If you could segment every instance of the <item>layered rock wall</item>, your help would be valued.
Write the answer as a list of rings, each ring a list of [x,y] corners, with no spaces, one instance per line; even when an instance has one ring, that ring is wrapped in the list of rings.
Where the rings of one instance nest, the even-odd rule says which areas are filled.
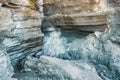
[[[28,0],[0,0],[0,38],[1,36],[0,41],[1,47],[4,47],[9,55],[11,59],[13,65],[16,65],[20,60],[24,58],[28,55],[33,54],[41,50],[41,46],[42,42],[43,34],[41,31],[41,25],[43,12],[42,7],[42,0],[36,0],[38,1],[33,3]],[[41,4],[36,4],[39,3]]]
[[[49,26],[50,24],[54,26],[59,26],[64,28],[75,27],[79,28],[81,30],[92,31],[96,31],[96,30],[100,31],[104,31],[104,30],[106,26],[107,20],[106,21],[107,17],[106,6],[107,2],[106,0],[102,1],[104,0],[73,0],[75,1],[69,0],[44,0],[44,6],[45,22],[44,20],[43,26]],[[91,28],[93,29],[90,29]]]
[[[0,50],[0,80],[18,80],[16,79],[10,78],[13,76],[14,72],[13,67],[12,67],[10,59],[7,53],[5,52],[7,51]]]

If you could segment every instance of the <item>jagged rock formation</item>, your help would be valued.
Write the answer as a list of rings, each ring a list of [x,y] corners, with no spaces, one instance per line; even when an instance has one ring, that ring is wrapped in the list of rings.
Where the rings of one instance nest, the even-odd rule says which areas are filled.
[[[23,73],[25,72],[20,73],[16,73],[14,77],[16,77],[20,80],[22,79],[27,80],[84,80],[119,80],[120,78],[120,40],[120,5],[120,0],[43,0],[34,0],[36,1],[30,0],[0,0],[0,48],[7,52],[0,50],[0,80],[9,80],[13,74],[13,69],[10,63],[10,60],[13,66],[17,65],[20,61],[24,71],[31,71],[27,73]],[[81,30],[91,31],[95,32],[82,39],[77,39],[69,41],[66,45],[71,46],[69,49],[64,48],[62,39],[60,40],[61,35],[53,26],[58,27],[69,28],[73,29],[74,27]],[[54,32],[56,30],[56,33],[49,35],[50,39],[48,43],[43,46],[46,51],[44,53],[40,52],[39,58],[33,58],[37,55],[33,55],[41,50],[43,34],[41,31],[41,25],[44,27],[52,27]],[[53,41],[54,39],[54,43],[47,47],[46,47],[49,43]],[[44,8],[44,20],[42,20],[43,14],[43,6]],[[59,45],[57,49],[55,45]],[[66,51],[71,52],[67,54]],[[7,55],[11,56],[9,60],[9,58]],[[59,56],[59,53],[63,54]],[[46,54],[48,56],[42,56]],[[46,50],[45,48],[50,48]],[[37,74],[37,76],[32,74]],[[62,52],[60,49],[63,49]],[[27,55],[33,56],[31,57]],[[56,51],[60,50],[59,52]],[[43,4],[44,1],[44,6]]]
[[[47,77],[43,79],[46,80],[50,80],[48,79],[57,80],[55,79],[62,80],[92,80],[90,79],[95,80],[102,80],[97,74],[96,70],[95,69],[92,65],[87,63],[87,62],[80,61],[76,62],[72,61],[74,62],[68,60],[64,60],[57,58],[45,56],[41,56],[41,58],[39,59],[35,58],[31,58],[29,57],[25,63],[25,70],[28,71],[39,71],[40,74],[43,74],[47,76],[48,75],[50,76],[51,74],[51,78]],[[40,78],[41,80],[41,77]]]
[[[111,51],[111,54],[113,54],[113,63],[111,63],[111,67],[114,68],[120,75],[120,43],[119,45],[120,41],[120,22],[119,24],[120,18],[120,7],[118,3],[120,3],[120,0],[114,0],[118,2],[116,2],[117,4],[116,8],[115,6],[111,8],[115,8],[113,10],[115,11],[113,12],[111,21],[112,25],[111,27],[113,28],[111,28],[112,36],[110,38],[111,44],[109,43],[111,46],[112,47],[108,46],[110,47],[107,46],[107,49]]]
[[[41,4],[37,5],[38,8],[37,9],[33,9],[34,4],[32,6],[29,0],[5,0],[0,0],[0,35],[1,39],[0,44],[5,48],[11,59],[13,65],[16,65],[20,60],[24,58],[28,55],[38,52],[41,48],[43,34],[42,34],[41,30],[42,14],[43,14],[42,10],[42,6],[41,6],[42,2],[42,0],[38,0],[37,4],[38,3],[41,3]]]

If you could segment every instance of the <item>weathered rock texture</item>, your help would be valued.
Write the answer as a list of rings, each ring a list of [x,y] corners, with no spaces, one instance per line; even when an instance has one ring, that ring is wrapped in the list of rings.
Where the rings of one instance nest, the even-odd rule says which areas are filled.
[[[108,13],[107,23],[107,27],[108,26],[104,32],[97,32],[97,31],[93,34],[90,35],[85,38],[87,39],[76,41],[75,41],[74,45],[77,45],[77,47],[75,46],[71,47],[74,48],[78,51],[81,52],[82,57],[83,59],[92,60],[95,64],[99,65],[100,64],[104,65],[108,68],[110,69],[108,70],[112,72],[112,76],[104,75],[106,74],[99,72],[101,73],[97,72],[103,77],[103,79],[107,80],[106,79],[104,76],[108,77],[110,79],[115,78],[113,79],[120,79],[119,77],[120,71],[120,43],[119,45],[120,41],[120,22],[119,24],[120,20],[120,7],[118,3],[117,3],[113,0],[111,1],[108,1],[108,3],[106,9]],[[116,77],[114,77],[114,75],[118,75],[118,78]],[[78,43],[81,42],[83,43]],[[112,5],[111,3],[112,2]]]
[[[97,74],[96,70],[95,69],[92,65],[87,63],[88,62],[80,61],[76,62],[72,61],[74,62],[67,60],[65,60],[57,58],[45,56],[41,56],[41,58],[39,59],[30,57],[26,60],[25,65],[25,70],[28,71],[37,71],[41,74],[44,74],[46,77],[47,75],[49,76],[43,79],[46,80],[57,80],[55,79],[62,80],[92,80],[90,79],[95,80],[102,80]],[[39,77],[40,80],[43,77]],[[52,77],[49,77],[50,76]]]
[[[120,78],[119,75],[120,75],[120,23],[119,22],[120,22],[120,5],[119,4],[120,2],[119,2],[120,0],[104,0],[105,1],[104,3],[107,2],[106,4],[100,4],[100,6],[99,6],[100,8],[96,8],[95,10],[93,7],[92,10],[90,10],[84,7],[84,11],[82,12],[82,11],[81,12],[79,11],[79,15],[81,15],[84,16],[85,18],[79,18],[79,17],[75,11],[73,11],[74,9],[73,10],[74,6],[73,6],[74,5],[74,1],[68,1],[68,2],[66,2],[66,3],[64,1],[67,1],[67,0],[62,1],[65,3],[62,3],[62,4],[66,4],[66,7],[62,7],[62,9],[61,10],[64,10],[63,12],[65,12],[65,13],[63,13],[60,11],[60,12],[57,11],[57,12],[54,12],[54,11],[50,12],[51,10],[50,9],[55,7],[49,4],[47,4],[45,5],[46,11],[47,13],[45,14],[46,15],[46,19],[45,19],[47,21],[48,20],[48,22],[47,23],[52,25],[58,25],[59,26],[59,23],[58,24],[56,20],[58,20],[59,22],[60,22],[60,25],[64,26],[64,24],[63,23],[61,23],[63,21],[64,23],[67,22],[66,24],[68,24],[67,26],[71,26],[69,24],[71,24],[72,21],[72,23],[75,26],[77,25],[77,26],[81,26],[82,25],[92,26],[93,27],[94,25],[97,25],[98,27],[97,20],[99,20],[98,22],[101,23],[102,21],[105,22],[105,24],[107,24],[106,27],[105,31],[102,32],[98,32],[97,29],[96,30],[94,28],[88,28],[87,26],[85,30],[87,29],[89,30],[91,29],[96,32],[95,33],[88,36],[85,39],[76,41],[73,42],[74,46],[73,45],[71,50],[74,48],[75,48],[74,52],[78,52],[78,54],[76,55],[75,56],[77,56],[80,55],[84,59],[92,62],[95,63],[95,65],[99,65],[100,66],[101,65],[105,66],[108,69],[108,71],[106,70],[107,72],[105,73],[104,71],[100,71],[98,70],[98,73],[103,78],[103,80],[109,80],[110,79],[110,80],[114,80],[114,79],[117,80],[118,79],[119,80]],[[103,16],[103,18],[101,18],[101,16],[100,16],[100,18],[98,18],[98,16],[97,16],[97,18],[93,18],[93,16],[96,16],[96,13],[95,12],[98,12],[100,15],[103,15],[103,13],[101,14],[101,12],[103,12],[104,9],[104,12],[106,15]],[[59,19],[61,19],[61,14],[63,16],[65,15],[65,17],[67,17],[67,19],[66,18],[62,18],[62,21],[59,21]],[[91,17],[91,14],[93,14],[92,18],[89,18],[86,16],[86,13],[87,15],[90,15],[90,17]],[[73,19],[73,15],[75,15],[77,18]],[[78,24],[74,22],[74,20],[77,20],[76,22],[78,21]],[[98,0],[102,2],[103,0]],[[55,4],[55,2],[51,2],[52,3]],[[72,15],[70,18],[69,15]],[[69,4],[73,4],[73,5],[69,5]],[[49,7],[46,7],[46,6],[49,6]],[[66,9],[66,7],[69,9]],[[71,12],[68,11],[71,10]],[[79,18],[79,20],[76,19]],[[103,69],[106,69],[102,67]],[[102,20],[99,19],[101,18]],[[48,3],[50,3],[49,1]],[[52,6],[51,8],[50,6]],[[78,7],[77,9],[79,9]],[[95,13],[94,15],[93,13]],[[69,20],[71,20],[71,22]],[[69,22],[67,22],[68,20]],[[98,68],[100,68],[99,66]],[[46,3],[47,3],[47,0]],[[76,2],[77,5],[77,2]],[[103,6],[103,7],[100,7]],[[53,23],[56,22],[56,23]],[[92,23],[95,22],[95,23]]]
[[[38,52],[41,48],[43,33],[42,35],[41,28],[42,16],[43,12],[42,12],[42,0],[36,0],[38,1],[33,3],[28,0],[0,0],[0,35],[1,39],[0,44],[2,44],[3,47],[7,49],[6,50],[10,57],[13,65],[16,65],[20,60],[24,58],[28,55]],[[37,5],[37,3],[41,3],[41,4]]]
[[[0,80],[18,80],[16,79],[11,78],[14,73],[13,68],[11,64],[11,63],[10,59],[8,55],[5,51],[1,50],[0,51]]]
[[[75,54],[71,53],[70,55],[71,59],[76,59],[76,56],[83,61],[78,62],[74,60],[69,61],[70,59],[69,60],[65,60],[52,57],[42,56],[40,56],[40,59],[29,57],[28,55],[33,54],[38,52],[41,48],[42,39],[43,35],[41,31],[41,25],[43,13],[42,4],[43,6],[42,0],[35,0],[37,1],[29,0],[0,0],[0,48],[4,49],[8,52],[6,53],[5,53],[1,51],[0,54],[0,63],[4,65],[0,65],[0,77],[4,80],[9,80],[9,78],[13,75],[13,70],[9,61],[10,61],[6,54],[9,54],[10,57],[13,65],[16,65],[23,59],[27,56],[28,56],[28,57],[23,65],[24,65],[24,70],[27,71],[38,71],[38,73],[40,73],[44,74],[44,77],[39,76],[37,79],[46,80],[50,80],[48,79],[55,80],[92,80],[90,79],[97,80],[120,80],[120,53],[120,17],[120,5],[119,7],[120,0],[64,0],[44,0],[44,11],[45,17],[43,22],[43,26],[47,27],[54,26],[62,26],[65,28],[68,26],[77,27],[82,30],[93,31],[95,31],[95,33],[91,34],[83,39],[77,40],[79,41],[75,40],[74,41],[70,43],[74,45],[71,48]],[[22,79],[29,80],[29,76],[25,77],[26,76],[22,77]],[[93,66],[84,61],[88,61],[90,64],[90,61],[93,65],[95,65]],[[62,56],[66,55],[66,53],[62,55]],[[95,70],[94,66],[97,66]],[[105,31],[103,32],[98,32],[100,31]],[[31,79],[31,80],[35,80],[36,79]],[[4,79],[4,78],[8,78],[8,79]],[[50,53],[53,54],[55,53]]]
[[[73,0],[75,1],[71,0],[44,0],[44,13],[46,17],[45,18],[45,23],[44,21],[43,26],[50,26],[50,24],[53,26],[59,26],[65,28],[76,27],[82,30],[91,31],[96,31],[96,30],[100,31],[104,31],[104,30],[106,26],[107,13],[106,10],[106,2],[107,4],[106,0],[102,1],[103,0]],[[87,29],[86,27],[87,25]]]

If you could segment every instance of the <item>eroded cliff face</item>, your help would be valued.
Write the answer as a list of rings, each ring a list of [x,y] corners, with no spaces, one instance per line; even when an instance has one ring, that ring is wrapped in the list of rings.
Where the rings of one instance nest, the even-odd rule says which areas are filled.
[[[100,0],[73,0],[75,1],[69,0],[42,0],[44,1],[44,5],[46,5],[46,6],[51,4],[52,6],[52,3],[55,10],[52,12],[54,13],[58,14],[57,13],[71,14],[76,13],[74,14],[79,13],[77,14],[84,12],[94,12],[98,11],[96,12],[101,11],[106,11],[106,7],[107,1],[105,0],[104,1]],[[50,8],[49,6],[48,8]],[[48,15],[50,15],[49,13]]]
[[[31,4],[33,3],[29,1],[31,0],[0,0],[0,38],[0,43],[1,47],[6,50],[10,57],[13,65],[14,65],[18,64],[20,60],[25,58],[28,55],[33,54],[41,50],[41,46],[42,42],[43,34],[41,31],[41,25],[43,12],[42,11],[42,0],[37,0],[36,4]]]
[[[44,22],[43,21],[43,26],[61,26],[59,27],[67,28],[72,27],[72,28],[76,27],[80,29],[81,30],[89,31],[93,31],[97,30],[100,31],[104,31],[107,23],[106,21],[107,17],[106,6],[107,8],[107,1],[105,0],[104,1],[100,0],[73,0],[75,1],[71,0],[43,0],[44,2],[44,15],[46,16]],[[85,27],[86,25],[87,27],[87,28]],[[93,29],[90,29],[91,28]]]
[[[91,34],[82,39],[77,39],[72,41],[68,43],[68,47],[70,45],[72,46],[67,50],[72,53],[67,53],[67,51],[64,52],[65,46],[64,45],[61,47],[61,44],[63,44],[61,38],[62,39],[60,35],[60,31],[56,32],[53,29],[53,36],[49,36],[52,37],[47,39],[49,40],[47,44],[53,41],[48,39],[51,39],[56,40],[52,43],[59,41],[60,43],[59,47],[60,49],[54,47],[50,47],[50,50],[46,48],[46,54],[47,56],[38,56],[40,57],[39,59],[30,57],[26,60],[24,68],[24,70],[37,71],[48,75],[51,74],[55,74],[57,75],[53,76],[52,75],[52,80],[55,76],[56,80],[61,75],[60,80],[66,80],[64,79],[75,80],[92,80],[89,78],[94,75],[94,78],[92,77],[93,80],[118,80],[120,79],[119,75],[120,75],[120,48],[119,42],[120,38],[119,31],[120,33],[119,24],[120,19],[119,10],[120,10],[119,5],[119,0],[118,1],[114,0],[99,0],[99,6],[98,4],[92,8],[87,4],[84,8],[83,10],[78,11],[78,13],[74,11],[74,6],[77,5],[77,9],[79,9],[78,6],[79,4],[83,4],[82,1],[78,4],[71,0],[66,0],[62,1],[56,0],[55,1],[51,0],[46,0],[45,5],[44,3],[45,19],[46,22],[43,21],[43,23],[46,27],[59,26],[63,26],[67,24],[67,26],[73,25],[84,26],[82,25],[87,26],[88,32],[91,28],[88,28],[88,26],[94,27],[94,25],[98,26],[101,24],[106,26],[102,32],[100,32],[97,28],[96,30],[92,28],[94,33]],[[84,67],[84,71],[86,69],[92,71],[93,73],[90,72],[90,77],[87,73],[89,74],[89,72],[83,73],[84,75],[81,74],[82,70],[79,68]],[[62,54],[62,58],[58,56],[61,55],[61,52],[55,53],[57,54],[53,53],[56,49],[59,51],[61,49],[63,50]],[[95,72],[91,65],[91,63],[95,66]],[[77,19],[78,23],[78,24],[73,21]],[[84,63],[85,66],[81,66],[82,62]],[[92,18],[88,19],[88,15],[90,18],[92,13]],[[81,62],[76,62],[78,58]],[[72,20],[71,23],[70,23],[66,21]],[[81,18],[82,15],[82,17],[84,16],[86,18]],[[76,64],[74,67],[73,67],[73,63],[74,64]],[[102,18],[101,15],[105,15]],[[67,16],[67,19],[63,18]],[[93,16],[97,16],[94,19]],[[83,61],[88,61],[88,63],[87,63]],[[61,72],[59,72],[59,69],[61,69]],[[76,16],[73,20],[74,15]],[[48,79],[51,79],[51,78],[48,77]],[[65,5],[61,7],[61,5]],[[61,18],[61,16],[65,16],[63,17]],[[57,23],[57,19],[59,23]],[[47,57],[49,56],[53,56],[51,57]],[[54,73],[57,71],[58,73]],[[98,75],[96,75],[96,71]],[[90,2],[95,1],[93,0]],[[55,46],[58,45],[57,43]],[[100,16],[100,18],[97,17]],[[51,49],[53,49],[55,50],[51,50]],[[61,32],[62,34],[62,29]],[[48,64],[46,65],[43,64]],[[71,72],[76,72],[74,73]],[[65,74],[67,73],[68,75]],[[74,62],[75,59],[75,63]]]
[[[5,52],[7,51],[0,50],[0,79],[3,80],[18,80],[14,78],[15,79],[11,78],[13,76],[14,72],[13,68],[11,64],[11,61],[7,53]]]
[[[42,0],[34,0],[36,1],[30,0],[0,0],[0,57],[0,63],[2,63],[0,67],[0,80],[13,80],[11,77],[14,72],[12,66],[15,66],[21,62],[23,68],[22,71],[31,71],[29,72],[16,73],[14,77],[18,78],[18,80],[24,79],[25,80],[82,80],[119,80],[120,78],[120,44],[120,5],[120,0]],[[57,30],[52,27],[59,26],[65,28],[70,26],[72,31],[75,26],[79,30],[92,31],[93,33],[83,38],[70,38],[76,36],[70,35],[68,42],[64,42],[61,37],[65,38],[66,37],[61,36],[62,31]],[[43,28],[44,27],[51,27],[53,28],[53,29],[47,39],[46,43],[42,46],[42,39],[44,35],[41,31],[41,24]],[[45,47],[43,51],[39,52],[42,48],[41,47]],[[42,19],[44,13],[44,21]],[[34,54],[38,52],[38,55]],[[65,45],[67,45],[67,49]]]

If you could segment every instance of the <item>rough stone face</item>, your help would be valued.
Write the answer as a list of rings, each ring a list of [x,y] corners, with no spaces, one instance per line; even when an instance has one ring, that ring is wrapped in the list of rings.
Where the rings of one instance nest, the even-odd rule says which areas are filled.
[[[120,18],[120,8],[116,7],[114,7],[115,11],[113,15],[111,16],[113,16],[112,20],[113,24],[113,26],[111,26],[112,31],[113,35],[110,37],[111,43],[111,44],[109,42],[109,45],[110,48],[106,47],[109,49],[106,49],[111,51],[111,54],[113,54],[113,61],[114,59],[113,63],[110,64],[112,65],[111,68],[114,68],[120,75],[120,61],[119,63],[120,59],[120,43],[119,45],[120,41],[120,24],[119,26],[120,22],[119,24]],[[118,0],[118,1],[119,1],[120,0]],[[110,46],[111,45],[111,47]]]
[[[119,6],[120,4],[120,0],[114,0],[116,4],[117,3]]]
[[[16,79],[11,78],[14,73],[13,68],[11,64],[11,63],[10,59],[8,55],[5,51],[1,50],[0,51],[0,80],[18,80]]]
[[[31,58],[29,57],[25,62],[25,70],[30,71],[30,70],[34,71],[38,71],[41,74],[45,74],[47,77],[47,75],[50,76],[52,74],[56,75],[57,76],[52,76],[52,80],[58,79],[57,78],[57,77],[61,78],[58,80],[92,80],[90,79],[95,80],[102,80],[97,74],[97,73],[94,67],[87,63],[81,61],[80,63],[79,61],[75,63],[71,61],[65,60],[64,60],[57,58],[45,56],[41,56],[40,59],[35,58]],[[49,79],[49,77],[47,78]]]
[[[70,27],[76,27],[81,30],[90,31],[104,31],[106,27],[107,12],[106,11],[106,2],[107,4],[106,0],[102,1],[103,0],[78,0],[80,1],[76,0],[72,1],[73,0],[62,0],[64,1],[58,0],[54,0],[56,1],[50,0],[44,0],[44,14],[46,17],[45,16],[45,20],[42,25],[46,27],[50,25],[47,23],[51,23],[53,27],[54,26],[59,26],[65,29],[70,29]]]
[[[120,74],[120,67],[119,69],[120,65],[119,63],[120,57],[120,53],[119,55],[120,50],[119,39],[120,35],[119,34],[119,15],[118,8],[116,7],[113,8],[116,10],[111,10],[110,14],[111,13],[110,15],[109,13],[110,17],[109,19],[110,21],[108,25],[108,27],[106,31],[101,33],[102,32],[95,32],[94,34],[87,36],[84,40],[74,41],[78,43],[75,43],[73,42],[74,45],[78,45],[76,46],[71,47],[76,49],[75,50],[80,52],[82,54],[80,54],[83,58],[84,59],[91,60],[96,63],[99,64],[106,65],[104,66],[110,67],[113,72],[118,72],[114,74],[117,74],[115,75]],[[81,42],[83,43],[80,43]]]
[[[29,0],[10,0],[5,3],[2,0],[0,4],[3,5],[0,8],[0,32],[1,40],[0,44],[3,44],[6,49],[8,54],[9,54],[12,61],[12,64],[15,65],[22,59],[26,57],[28,55],[33,54],[41,50],[41,47],[43,35],[41,31],[42,14],[43,12],[40,13],[38,9],[38,11],[30,7],[32,6],[32,5]],[[39,6],[40,9],[43,6]],[[39,0],[37,1],[42,1],[40,0]]]
[[[30,0],[9,0],[8,2],[14,3],[15,4],[19,6],[31,6]]]
[[[120,71],[120,17],[120,10],[119,3],[120,5],[120,0],[74,0],[75,1],[69,0],[44,0],[44,9],[45,19],[43,22],[43,26],[63,26],[63,28],[72,27],[79,27],[77,28],[81,30],[94,31],[96,32],[88,36],[81,40],[76,40],[72,42],[72,46],[70,50],[73,50],[74,53],[76,52],[78,54],[73,54],[73,53],[66,55],[72,55],[69,57],[75,57],[74,59],[78,58],[84,60],[84,61],[71,61],[45,56],[41,56],[40,59],[33,58],[28,56],[32,54],[39,52],[41,50],[42,40],[43,35],[41,31],[41,25],[43,13],[43,6],[42,8],[43,3],[42,0],[37,0],[33,3],[28,0],[0,0],[0,47],[2,47],[8,52],[0,51],[0,79],[3,80],[14,80],[10,77],[13,75],[13,70],[9,60],[12,59],[11,60],[13,65],[16,65],[23,59],[28,55],[27,61],[25,61],[24,68],[25,71],[38,71],[38,73],[44,74],[45,77],[41,77],[39,74],[36,78],[42,80],[97,80],[110,80],[108,79],[114,80],[119,80],[120,78],[117,79],[116,76],[117,74],[119,77]],[[83,62],[85,61],[89,61],[98,66],[99,66],[96,72],[95,68],[91,65],[86,62]],[[29,76],[24,80],[30,80]],[[103,72],[98,71],[100,67]],[[7,56],[8,53],[10,57],[10,58]],[[106,4],[107,1],[110,3]],[[98,32],[100,31],[105,31],[103,32]],[[50,54],[54,54],[56,53],[52,53]],[[111,79],[111,75],[113,78]],[[107,72],[105,71],[108,70]]]

